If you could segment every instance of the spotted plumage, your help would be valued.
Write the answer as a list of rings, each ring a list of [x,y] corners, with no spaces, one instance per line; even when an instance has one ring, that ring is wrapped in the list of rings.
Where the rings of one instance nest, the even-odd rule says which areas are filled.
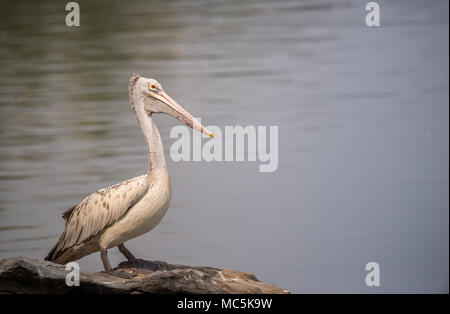
[[[83,243],[98,235],[102,231],[116,222],[124,216],[131,207],[143,198],[149,187],[146,181],[146,175],[140,176],[100,190],[88,196],[81,202],[63,213],[63,217],[66,221],[66,228],[58,242],[49,253],[46,259],[51,260],[57,260],[65,252],[69,249],[75,246]]]

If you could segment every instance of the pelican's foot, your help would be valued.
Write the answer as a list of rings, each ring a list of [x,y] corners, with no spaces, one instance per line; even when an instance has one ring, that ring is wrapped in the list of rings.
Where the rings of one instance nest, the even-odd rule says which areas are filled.
[[[134,273],[141,274],[147,274],[155,271],[159,266],[159,264],[149,261],[138,259],[131,261],[121,262],[118,267],[120,268],[124,268],[129,269]]]
[[[136,259],[133,263],[137,269],[144,269],[152,271],[156,271],[159,266],[159,264],[149,261],[142,260],[140,259]]]
[[[125,272],[124,271],[110,270],[111,271],[106,271],[106,273],[112,276],[126,279],[130,279],[136,277],[136,275],[131,273]]]

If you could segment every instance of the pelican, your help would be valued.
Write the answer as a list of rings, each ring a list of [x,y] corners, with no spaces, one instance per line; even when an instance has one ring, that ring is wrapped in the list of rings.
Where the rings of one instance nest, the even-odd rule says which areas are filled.
[[[140,264],[139,260],[125,247],[124,242],[148,232],[158,224],[168,210],[171,196],[171,188],[160,134],[153,120],[153,114],[160,113],[166,113],[192,128],[214,138],[214,134],[209,131],[204,127],[176,102],[166,94],[161,85],[155,80],[133,75],[130,80],[129,87],[130,102],[139,124],[146,139],[148,151],[148,173],[100,190],[86,197],[83,201],[64,212],[62,216],[66,222],[65,229],[58,241],[46,256],[46,260],[62,264],[77,260],[92,253],[99,251],[105,272],[114,276],[125,278],[132,278],[131,274],[113,270],[107,256],[107,249],[117,246],[120,252],[133,264]]]

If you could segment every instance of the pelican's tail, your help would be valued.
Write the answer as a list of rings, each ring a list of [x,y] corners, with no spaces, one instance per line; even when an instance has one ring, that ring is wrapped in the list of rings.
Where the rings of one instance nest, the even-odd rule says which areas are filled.
[[[92,240],[67,248],[61,247],[60,243],[64,240],[65,232],[64,232],[58,241],[49,252],[45,258],[45,260],[60,264],[65,264],[72,261],[75,261],[83,257],[93,253],[100,250],[100,247],[97,241]]]
[[[62,255],[63,251],[62,249],[61,251],[61,244],[62,240],[65,238],[65,232],[63,232],[63,233],[55,245],[54,245],[45,258],[46,262],[47,261],[57,262],[58,258]]]

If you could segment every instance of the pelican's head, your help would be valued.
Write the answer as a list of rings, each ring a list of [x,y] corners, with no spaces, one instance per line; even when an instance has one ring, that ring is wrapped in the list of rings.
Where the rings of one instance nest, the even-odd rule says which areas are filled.
[[[214,139],[214,134],[209,131],[204,127],[176,102],[164,91],[160,83],[153,79],[146,78],[133,75],[130,81],[130,97],[136,97],[143,102],[145,110],[150,117],[154,113],[164,113],[168,114],[182,122],[191,128],[196,129]]]

